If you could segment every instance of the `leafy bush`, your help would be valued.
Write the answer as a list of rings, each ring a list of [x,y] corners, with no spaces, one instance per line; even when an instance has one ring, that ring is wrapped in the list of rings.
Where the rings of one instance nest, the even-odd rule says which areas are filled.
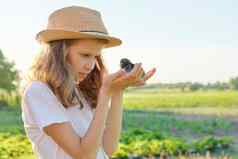
[[[30,143],[26,136],[20,134],[16,135],[15,135],[8,133],[1,133],[0,136],[0,155],[1,159],[15,159],[20,157],[24,155],[31,154],[32,154],[31,144]]]
[[[191,143],[186,142],[186,141],[179,138],[165,136],[157,132],[150,131],[136,128],[138,129],[132,129],[126,132],[123,132],[121,137],[118,151],[113,154],[113,158],[117,158],[144,157],[159,156],[163,155],[168,156],[175,156],[196,153],[202,154],[208,151],[213,152],[213,151],[225,149],[229,147],[233,144],[233,138],[228,136],[217,138],[219,137],[207,136],[196,140]]]

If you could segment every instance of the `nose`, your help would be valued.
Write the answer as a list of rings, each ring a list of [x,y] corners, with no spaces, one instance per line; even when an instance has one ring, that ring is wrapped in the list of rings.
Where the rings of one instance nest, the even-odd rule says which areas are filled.
[[[95,62],[88,62],[85,66],[85,71],[86,69],[87,73],[92,72],[90,71],[94,68]]]

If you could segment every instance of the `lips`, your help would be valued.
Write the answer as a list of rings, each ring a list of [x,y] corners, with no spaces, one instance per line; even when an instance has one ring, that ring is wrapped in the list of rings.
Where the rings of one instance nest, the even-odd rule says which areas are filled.
[[[84,75],[88,75],[85,73],[80,73],[80,74]]]
[[[79,73],[80,76],[85,77],[88,75],[84,73]]]

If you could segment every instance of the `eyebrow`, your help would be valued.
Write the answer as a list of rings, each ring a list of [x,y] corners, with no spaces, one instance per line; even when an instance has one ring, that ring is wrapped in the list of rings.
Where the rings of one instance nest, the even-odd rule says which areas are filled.
[[[83,54],[92,55],[90,52],[84,51],[76,51],[81,54],[82,53]],[[99,53],[95,55],[93,54],[95,56],[100,56],[102,54]]]

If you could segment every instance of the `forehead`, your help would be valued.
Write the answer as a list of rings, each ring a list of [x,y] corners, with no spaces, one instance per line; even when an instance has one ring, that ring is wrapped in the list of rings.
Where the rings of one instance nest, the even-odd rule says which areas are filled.
[[[97,40],[99,39],[78,39],[80,40],[75,40],[71,43],[70,48],[71,51],[75,51],[87,54],[99,55],[101,54],[101,50],[104,48],[105,44],[106,43],[102,43],[104,42]]]

